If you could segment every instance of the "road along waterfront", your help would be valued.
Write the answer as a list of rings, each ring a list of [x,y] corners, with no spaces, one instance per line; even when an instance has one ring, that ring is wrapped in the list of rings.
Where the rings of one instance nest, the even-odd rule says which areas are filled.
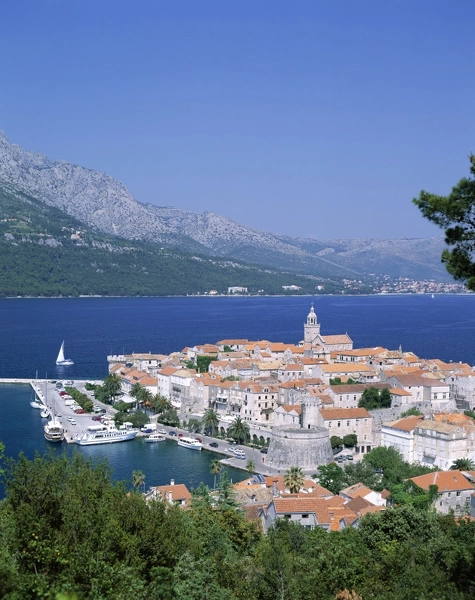
[[[213,486],[214,477],[210,471],[211,462],[217,457],[208,446],[204,452],[192,452],[188,449],[179,447],[174,439],[168,435],[165,442],[158,444],[146,444],[143,437],[128,442],[95,446],[79,446],[75,444],[51,444],[44,439],[43,428],[46,421],[40,417],[40,411],[31,407],[32,391],[31,385],[17,383],[0,384],[0,441],[4,443],[6,456],[16,458],[22,451],[27,458],[32,459],[36,452],[43,454],[47,451],[58,453],[66,452],[70,454],[78,452],[94,460],[107,459],[113,471],[114,479],[130,481],[134,470],[142,470],[146,476],[145,487],[169,484],[172,479],[177,483],[184,483],[190,490],[196,487],[202,482],[209,486]],[[229,465],[225,467],[232,481],[240,481],[246,477],[246,473]],[[79,421],[77,417],[86,415],[76,415],[75,420],[84,426],[86,422]],[[4,489],[0,487],[0,498]],[[224,443],[218,439],[220,446]],[[92,422],[91,415],[88,420]]]

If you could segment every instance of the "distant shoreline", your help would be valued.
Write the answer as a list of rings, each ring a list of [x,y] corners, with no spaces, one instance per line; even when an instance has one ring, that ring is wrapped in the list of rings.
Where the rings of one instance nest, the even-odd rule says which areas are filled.
[[[474,296],[475,292],[465,291],[467,292],[423,292],[419,293],[409,292],[395,292],[367,294],[294,294],[290,295],[284,294],[238,294],[230,295],[226,294],[200,295],[145,295],[141,296],[119,295],[90,295],[68,296],[8,296],[0,297],[0,300],[17,300],[40,299],[46,300],[55,299],[90,299],[131,298],[135,299],[146,298],[195,298],[199,299],[204,298],[267,298],[300,298],[317,297],[321,298],[330,297],[340,298],[351,297],[374,297],[433,296]]]

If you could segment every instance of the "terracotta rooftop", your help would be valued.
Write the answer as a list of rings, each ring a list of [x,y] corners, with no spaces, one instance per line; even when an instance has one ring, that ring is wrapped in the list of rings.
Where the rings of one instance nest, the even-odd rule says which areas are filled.
[[[371,416],[368,411],[364,408],[321,408],[319,411],[321,415],[324,420],[337,419],[371,418]]]
[[[412,478],[410,480],[423,489],[428,490],[430,485],[437,485],[440,493],[447,491],[458,491],[471,489],[475,489],[475,485],[469,482],[467,478],[459,471],[453,470],[455,471],[438,471]]]

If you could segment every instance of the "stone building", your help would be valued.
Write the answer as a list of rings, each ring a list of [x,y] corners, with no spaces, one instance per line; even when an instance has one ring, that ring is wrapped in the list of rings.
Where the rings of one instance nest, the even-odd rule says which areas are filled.
[[[455,424],[433,420],[424,420],[417,424],[414,431],[414,461],[429,466],[436,466],[442,469],[450,469],[455,460],[462,458],[475,459],[475,426],[470,422]]]
[[[335,436],[342,438],[347,435],[352,434],[356,434],[357,438],[357,444],[355,451],[363,454],[369,452],[373,447],[373,420],[369,412],[363,408],[351,408],[347,409],[333,408],[321,408],[318,412],[317,423],[318,425],[327,429],[330,437]]]
[[[416,477],[411,479],[416,485],[427,491],[432,484],[438,487],[438,496],[434,502],[434,507],[437,513],[443,514],[447,514],[452,511],[458,516],[470,514],[471,497],[475,491],[475,486],[463,472],[455,470],[451,471],[439,471]]]
[[[424,416],[411,416],[387,423],[383,423],[381,430],[381,440],[380,445],[386,447],[393,447],[399,451],[406,462],[414,462],[414,430]]]

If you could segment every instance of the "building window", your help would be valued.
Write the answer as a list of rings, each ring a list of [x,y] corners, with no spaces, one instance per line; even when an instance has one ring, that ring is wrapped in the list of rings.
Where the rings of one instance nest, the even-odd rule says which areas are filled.
[[[302,519],[308,519],[309,515],[310,514],[302,514]]]
[[[458,490],[456,493],[456,496],[460,496],[461,494],[460,490],[459,492]]]

